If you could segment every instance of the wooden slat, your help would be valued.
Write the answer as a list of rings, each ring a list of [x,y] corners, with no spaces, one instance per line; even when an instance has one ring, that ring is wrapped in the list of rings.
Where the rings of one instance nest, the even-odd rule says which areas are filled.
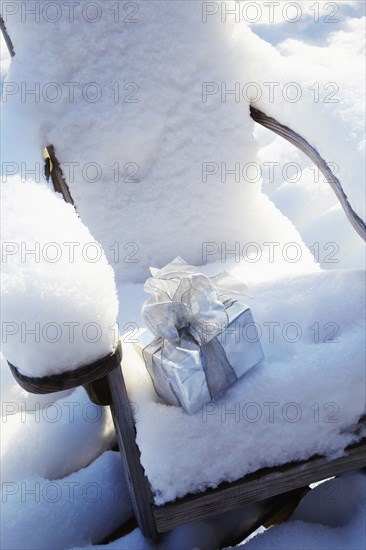
[[[352,208],[339,180],[334,174],[325,160],[321,156],[317,150],[312,146],[299,134],[294,131],[290,128],[280,123],[275,119],[268,116],[257,108],[250,106],[250,113],[253,120],[282,137],[294,145],[310,158],[322,173],[330,185],[337,197],[348,219],[356,231],[365,242],[366,240],[366,224]]]
[[[136,433],[134,424],[133,413],[129,401],[122,373],[122,369],[118,368],[111,372],[108,377],[113,404],[111,406],[111,410],[115,425],[117,434],[117,439],[126,475],[128,485],[136,518],[143,535],[156,541],[158,539],[153,512],[152,498],[149,487],[149,483],[145,475],[145,473],[140,461],[140,453],[136,441]]]
[[[81,385],[86,386],[96,380],[102,379],[113,369],[119,368],[122,357],[122,348],[120,342],[114,351],[102,358],[88,365],[81,366],[73,370],[65,371],[59,374],[50,375],[41,377],[29,377],[21,374],[17,368],[8,361],[8,364],[15,379],[22,388],[31,393],[40,394],[47,394],[61,391],[76,387]]]
[[[52,168],[50,173],[53,185],[56,192],[60,192],[67,203],[74,205],[74,202],[62,171],[59,164],[58,160],[55,154],[54,145],[49,145],[45,148],[48,154],[52,164]]]
[[[216,489],[208,490],[204,493],[187,496],[172,503],[168,503],[163,506],[154,506],[154,514],[158,532],[164,532],[186,523],[202,519],[237,508],[243,505],[257,502],[273,496],[282,494],[326,478],[337,475],[346,471],[366,467],[366,438],[358,444],[349,448],[346,455],[332,460],[322,457],[315,457],[306,461],[288,464],[279,467],[261,470],[232,483],[224,483]]]
[[[11,57],[15,57],[15,52],[13,44],[11,39],[6,28],[5,23],[2,17],[0,15],[0,28],[2,32],[5,42]]]

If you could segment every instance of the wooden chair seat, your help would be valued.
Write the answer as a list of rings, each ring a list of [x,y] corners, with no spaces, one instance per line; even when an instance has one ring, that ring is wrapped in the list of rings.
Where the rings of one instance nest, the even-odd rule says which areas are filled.
[[[231,483],[224,482],[215,489],[208,489],[201,493],[190,494],[161,506],[155,504],[150,485],[140,461],[140,452],[136,442],[136,432],[133,415],[128,396],[123,375],[122,368],[117,368],[107,375],[108,384],[111,397],[111,409],[116,429],[118,443],[125,470],[135,514],[139,527],[145,536],[157,541],[160,534],[175,528],[183,524],[199,520],[235,509],[247,504],[255,503],[279,495],[290,492],[326,478],[338,475],[346,471],[366,467],[366,438],[347,448],[343,456],[332,459],[320,456],[314,456],[305,461],[289,463],[274,467],[261,469]],[[365,424],[364,416],[358,425],[352,428],[355,434]],[[98,395],[98,380],[94,385],[95,395]]]

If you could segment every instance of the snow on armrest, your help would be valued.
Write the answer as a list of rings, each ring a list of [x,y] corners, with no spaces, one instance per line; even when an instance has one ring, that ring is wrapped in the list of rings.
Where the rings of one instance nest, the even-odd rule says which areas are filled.
[[[118,301],[113,269],[108,263],[101,246],[82,223],[72,206],[64,202],[60,195],[53,193],[47,186],[30,181],[24,182],[10,177],[2,189],[3,228],[2,243],[2,342],[4,355],[23,375],[37,377],[59,374],[93,362],[111,353],[118,343],[118,328],[116,322],[118,310]]]

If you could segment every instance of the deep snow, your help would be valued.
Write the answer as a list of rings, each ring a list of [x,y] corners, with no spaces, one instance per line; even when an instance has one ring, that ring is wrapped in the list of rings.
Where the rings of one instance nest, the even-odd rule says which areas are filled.
[[[172,415],[184,425],[181,412],[157,404],[147,377],[133,357],[129,341],[140,321],[140,307],[144,298],[141,284],[121,283],[122,279],[143,280],[150,265],[162,265],[180,253],[187,260],[202,264],[202,240],[213,244],[206,259],[216,263],[205,268],[210,275],[222,268],[242,277],[254,295],[252,306],[256,322],[297,323],[303,331],[299,342],[289,343],[281,333],[270,344],[266,327],[262,340],[268,360],[241,383],[266,414],[270,410],[260,402],[272,398],[270,380],[282,398],[273,432],[284,426],[285,443],[296,441],[299,426],[308,445],[289,453],[297,457],[317,446],[327,453],[345,446],[348,437],[339,433],[342,426],[347,427],[364,408],[361,327],[363,292],[360,269],[364,268],[364,245],[347,223],[327,184],[292,147],[249,121],[247,100],[236,102],[233,94],[223,103],[219,91],[202,102],[202,81],[228,84],[255,81],[264,92],[257,106],[304,134],[335,167],[354,208],[362,214],[364,173],[363,100],[364,5],[356,1],[336,2],[338,23],[324,22],[330,3],[319,2],[320,20],[316,25],[310,3],[299,1],[303,15],[298,23],[285,22],[278,11],[273,25],[263,20],[248,29],[245,22],[220,24],[216,16],[208,18],[207,28],[198,25],[196,4],[174,2],[174,17],[187,13],[172,27],[173,12],[168,3],[139,2],[141,25],[115,25],[112,32],[104,32],[114,16],[106,7],[101,22],[87,24],[79,18],[68,24],[21,23],[18,16],[9,16],[6,23],[17,50],[6,82],[19,84],[19,92],[3,98],[3,182],[17,167],[24,182],[27,170],[36,169],[31,178],[41,183],[43,145],[54,143],[66,176],[75,162],[75,177],[69,184],[87,231],[69,212],[70,226],[88,239],[100,241],[117,276],[120,304],[119,320],[126,357],[125,366],[131,392],[147,401],[133,407],[151,429],[148,410],[158,413],[169,436]],[[6,548],[78,548],[102,539],[132,513],[117,453],[105,452],[114,442],[110,416],[92,405],[82,390],[49,396],[30,396],[14,383],[4,360],[2,367],[2,444],[3,518],[2,545]],[[331,503],[321,498],[315,514],[296,514],[294,522],[270,529],[248,542],[254,548],[295,547],[296,540],[308,547],[363,548],[365,502],[356,495],[363,480],[356,474],[339,486],[339,511],[333,522],[327,519]],[[209,523],[183,527],[168,536],[169,549],[219,544],[224,525]],[[24,314],[37,321],[38,298],[52,265],[20,265],[19,257],[12,268],[37,273],[37,293],[16,301],[21,322]],[[220,166],[224,160],[228,168],[253,161],[262,167],[263,187],[251,171],[239,184],[228,174],[226,183],[221,182]],[[237,432],[250,429],[253,438],[266,424],[247,420],[255,407],[244,409],[244,422],[220,422],[220,408],[206,419]],[[7,194],[12,207],[9,218],[18,240],[30,234],[20,216],[27,206],[17,203]],[[137,530],[110,545],[115,548],[153,548]],[[78,273],[72,280],[72,266],[65,266],[74,290],[64,288],[62,310],[74,312]],[[87,101],[82,95],[83,85],[96,81],[103,91],[100,102]],[[283,404],[296,402],[304,414],[298,422],[283,420]],[[294,80],[303,93],[300,102],[284,101],[281,91]],[[166,475],[166,494],[200,483],[197,476],[172,484]],[[52,202],[47,218],[40,216],[37,227],[51,223],[55,212],[66,216],[67,206]],[[219,166],[219,172],[202,183],[202,161]],[[22,85],[31,87],[40,82],[40,103],[30,93],[22,102]],[[43,87],[52,81],[61,86],[61,101],[42,100],[42,90],[51,97],[57,86]],[[247,461],[233,466],[233,477],[257,459],[249,453]],[[200,32],[184,34],[189,13]],[[276,82],[276,101],[270,103],[266,82]],[[93,308],[93,284],[77,290],[86,296]],[[295,160],[300,164],[299,180],[290,181],[294,168],[286,166]],[[157,467],[153,452],[146,448],[145,459],[152,469]],[[264,242],[279,243],[272,262]],[[213,466],[214,479],[224,475],[225,463]],[[267,459],[277,461],[285,455],[278,440],[277,451]],[[171,216],[166,192],[172,193],[177,207]],[[70,101],[66,82],[75,82],[75,101]],[[57,228],[57,241],[64,242],[68,226]],[[102,295],[107,283],[96,291],[101,305],[110,299]],[[16,276],[13,296],[21,296],[22,286]],[[279,162],[271,180],[267,166],[270,162]],[[95,321],[90,312],[79,311],[81,320]],[[338,342],[323,342],[334,328]],[[337,423],[324,422],[325,416],[334,412]],[[54,321],[51,298],[46,321]],[[138,103],[124,103],[127,96],[140,99]],[[297,252],[302,257],[295,263],[288,256]],[[203,435],[201,418],[194,433]],[[314,420],[318,411],[320,420],[316,434]],[[338,102],[325,102],[330,92]],[[137,183],[128,177],[137,169]],[[313,376],[310,382],[302,358]],[[269,41],[272,45],[256,38],[255,32]],[[340,409],[323,408],[334,402]],[[27,362],[27,355],[21,353],[18,360]],[[334,272],[341,267],[357,270]],[[322,274],[317,263],[329,272]],[[319,342],[313,341],[319,328]]]

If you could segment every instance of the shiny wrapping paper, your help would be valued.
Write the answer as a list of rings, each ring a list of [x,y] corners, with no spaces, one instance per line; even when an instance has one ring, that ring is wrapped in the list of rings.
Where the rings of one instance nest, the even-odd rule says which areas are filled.
[[[143,305],[142,316],[150,330],[140,331],[136,347],[142,355],[156,392],[166,403],[182,407],[189,414],[195,414],[205,404],[219,396],[233,383],[264,358],[263,353],[251,312],[249,307],[237,298],[246,294],[247,288],[239,281],[224,272],[210,278],[197,272],[195,268],[177,258],[161,270],[151,269],[153,276],[146,281],[145,290],[151,294],[150,299]]]

